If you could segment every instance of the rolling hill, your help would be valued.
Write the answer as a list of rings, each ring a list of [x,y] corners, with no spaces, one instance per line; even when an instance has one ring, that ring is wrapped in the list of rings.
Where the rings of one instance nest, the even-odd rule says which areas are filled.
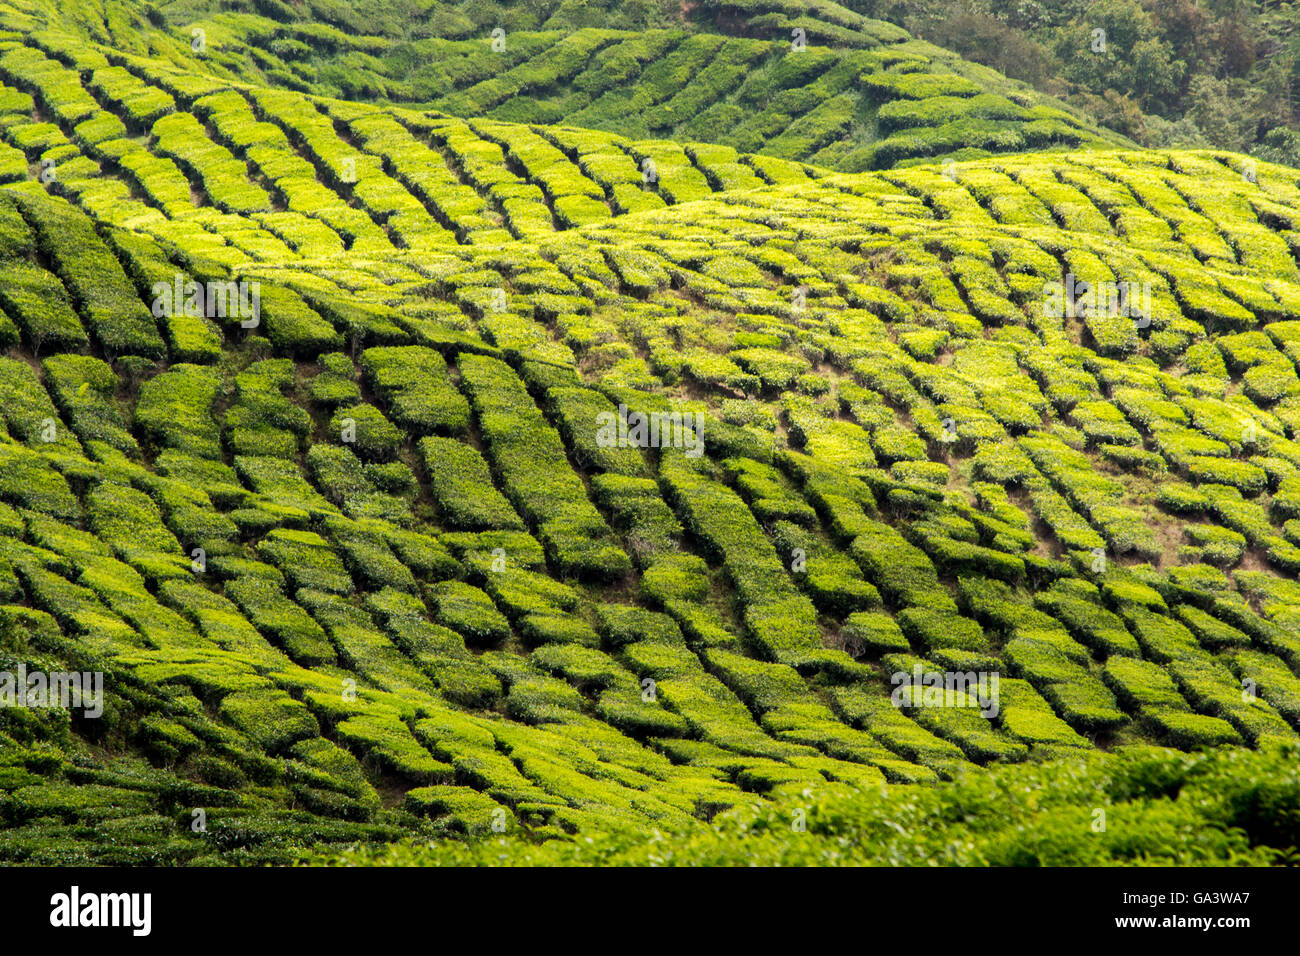
[[[708,4],[655,17],[631,12],[642,8],[622,1],[574,8],[562,3],[544,17],[536,4],[426,5],[425,15],[388,4],[311,4],[296,9],[280,3],[163,4],[155,8],[127,0],[98,5],[49,5],[38,0],[11,13],[13,26],[26,31],[29,43],[80,71],[102,60],[151,80],[165,77],[145,56],[184,72],[287,90],[509,122],[572,125],[630,137],[700,141],[846,171],[880,169],[919,160],[1045,149],[1134,145],[1068,106],[991,70],[911,37],[902,29],[825,2],[803,15],[804,4]]]
[[[303,91],[259,52],[311,31],[275,4],[208,19],[209,59],[196,61],[163,4],[146,51],[126,40],[138,6],[107,4],[107,21],[11,2],[0,16],[0,419],[0,670],[102,672],[105,712],[0,707],[0,861],[8,863],[284,863],[311,848],[506,834],[520,853],[568,853],[571,837],[669,832],[703,842],[747,812],[772,821],[826,791],[859,841],[884,810],[839,791],[924,794],[916,820],[935,821],[977,788],[1093,766],[1099,783],[1060,790],[1085,829],[1095,794],[1141,803],[1112,759],[1231,779],[1233,766],[1148,748],[1216,748],[1272,775],[1300,729],[1300,171],[1218,151],[1125,150],[1065,111],[994,118],[1005,88],[932,49],[824,3],[823,20],[864,39],[851,51],[786,53],[748,35],[523,24],[511,70],[476,80],[479,23],[407,41],[456,82],[370,103]],[[799,124],[842,95],[892,130],[879,140],[799,139]],[[996,697],[932,706],[897,674],[997,674]],[[657,126],[615,103],[648,90],[653,70],[680,76],[681,118]],[[835,77],[801,119],[757,121],[744,90],[801,90]],[[1213,860],[1285,846],[1285,833],[1257,829],[1205,848]],[[678,59],[696,44],[736,52],[740,81]],[[965,103],[975,127],[1014,132],[998,142],[944,132]],[[730,133],[695,137],[695,117],[739,109]],[[1096,851],[1130,863],[1151,850],[1116,837]],[[656,415],[661,442],[610,441]],[[340,64],[368,40],[332,26]],[[468,15],[439,4],[424,29]]]

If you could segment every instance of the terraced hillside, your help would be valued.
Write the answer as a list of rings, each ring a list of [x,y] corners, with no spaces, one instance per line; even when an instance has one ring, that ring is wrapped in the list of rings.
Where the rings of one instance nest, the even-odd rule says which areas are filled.
[[[105,712],[0,708],[0,860],[7,862],[284,862],[307,846],[502,832],[532,841],[632,830],[692,833],[723,811],[843,785],[902,794],[1006,765],[1145,744],[1269,749],[1298,739],[1300,674],[1300,172],[1221,153],[1090,150],[1020,154],[851,175],[761,152],[320,98],[28,34],[0,44],[0,668],[104,672]],[[895,706],[895,675],[916,670],[1000,673],[997,708]],[[671,416],[673,442],[608,441],[635,415]]]
[[[581,14],[563,3],[429,5],[426,19],[385,5],[314,4],[298,10],[280,3],[164,4],[155,9],[128,0],[52,6],[42,0],[9,0],[0,11],[32,44],[84,73],[111,65],[166,84],[168,76],[141,56],[161,59],[180,71],[293,91],[432,109],[456,116],[522,123],[570,125],[613,133],[625,138],[699,141],[852,172],[938,158],[966,158],[1024,150],[1133,145],[1070,107],[886,24],[831,3],[745,2],[697,5],[686,15],[673,3],[654,15],[635,15],[622,0],[584,6]]]

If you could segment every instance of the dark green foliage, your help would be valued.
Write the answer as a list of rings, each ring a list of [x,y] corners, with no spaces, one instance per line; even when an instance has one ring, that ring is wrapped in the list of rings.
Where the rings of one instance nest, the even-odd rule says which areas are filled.
[[[210,413],[220,386],[219,380],[209,369],[190,364],[179,364],[141,385],[136,411],[137,423],[151,439],[161,446],[203,458],[222,459],[219,428]]]
[[[858,522],[849,550],[869,578],[892,603],[929,607],[938,610],[955,610],[956,604],[940,584],[934,567],[924,552],[908,543],[895,529],[883,523],[867,520]]]
[[[332,437],[346,445],[353,445],[360,456],[373,461],[385,461],[395,458],[404,440],[403,434],[373,405],[363,404],[354,406],[339,408],[330,420],[329,429]]]
[[[961,616],[951,611],[928,607],[910,607],[898,612],[897,621],[903,632],[913,644],[927,650],[939,648],[952,648],[975,651],[988,649],[989,645],[982,629],[977,622]]]
[[[421,440],[419,447],[429,476],[430,487],[443,518],[450,526],[470,530],[501,529],[523,529],[522,522],[494,485],[487,463],[474,448],[456,439],[429,437]]]
[[[50,260],[103,349],[111,355],[135,354],[158,359],[166,352],[152,317],[110,250],[96,234],[89,218],[62,200],[15,193],[25,215],[33,225],[38,247]]]
[[[360,364],[367,381],[385,401],[393,421],[404,429],[421,434],[436,432],[453,434],[466,431],[469,419],[468,404],[451,383],[446,364],[441,355],[431,349],[412,346],[368,349],[360,355]]]
[[[491,599],[482,591],[460,581],[447,581],[434,586],[428,592],[430,602],[438,621],[462,635],[468,643],[482,646],[496,644],[509,637],[510,629],[508,621],[496,608]]]
[[[571,472],[560,438],[546,423],[516,375],[503,362],[463,353],[458,362],[481,428],[488,440],[489,456],[504,482],[506,494],[526,517],[535,524],[550,557],[563,572],[608,579],[620,577],[631,565],[625,553],[613,542],[608,527],[592,505],[580,480]]]

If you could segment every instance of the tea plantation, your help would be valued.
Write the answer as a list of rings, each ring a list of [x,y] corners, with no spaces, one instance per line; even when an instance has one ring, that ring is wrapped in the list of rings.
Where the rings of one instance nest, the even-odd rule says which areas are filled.
[[[421,4],[422,12],[381,0],[318,0],[290,5],[273,0],[227,0],[147,4],[109,0],[103,8],[83,1],[7,0],[0,2],[0,25],[29,34],[73,64],[89,66],[96,50],[127,69],[150,71],[146,56],[186,72],[315,94],[428,108],[458,116],[524,123],[573,125],[640,139],[700,141],[846,171],[877,169],[949,155],[967,157],[1026,150],[1133,144],[1060,101],[830,0],[734,0],[683,5],[676,0],[511,0]]]
[[[544,20],[507,34],[505,67],[456,4],[434,4],[410,88],[349,86],[340,63],[377,78],[401,72],[361,30],[304,26],[283,3],[210,15],[202,54],[169,8],[8,0],[0,20],[0,671],[102,672],[105,711],[0,707],[0,863],[573,862],[997,863],[1286,862],[1300,811],[1300,171],[1222,152],[1129,150],[1082,117],[1009,91],[1013,84],[826,1],[803,49],[791,51],[783,3],[759,3],[776,39],[640,24],[560,30]],[[1000,674],[998,706],[897,706],[894,675],[916,671]],[[670,416],[678,443],[606,442],[600,422]],[[294,69],[301,46],[329,51],[312,69]]]

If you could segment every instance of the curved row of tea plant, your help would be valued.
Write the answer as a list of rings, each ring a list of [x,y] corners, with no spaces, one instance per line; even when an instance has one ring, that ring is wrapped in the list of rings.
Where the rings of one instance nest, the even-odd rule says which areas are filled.
[[[1212,152],[1031,154],[850,176],[711,146],[626,141],[588,131],[366,107],[133,63],[121,66],[88,45],[73,60],[42,37],[0,45],[0,138],[22,157],[0,192],[0,669],[103,671],[105,714],[0,709],[0,858],[21,863],[287,861],[308,843],[384,843],[415,835],[518,833],[528,843],[604,833],[703,833],[717,812],[761,801],[767,816],[835,784],[925,802],[978,765],[1066,757],[1137,742],[1236,751],[1293,746],[1300,724],[1299,498],[1300,172]],[[997,713],[966,707],[894,706],[894,675],[919,669],[1000,674]],[[1131,288],[1128,314],[1063,306],[1065,278]],[[637,413],[667,421],[664,448],[608,440]],[[1282,844],[1231,837],[1203,852],[1220,860]],[[235,307],[256,282],[257,314]]]

